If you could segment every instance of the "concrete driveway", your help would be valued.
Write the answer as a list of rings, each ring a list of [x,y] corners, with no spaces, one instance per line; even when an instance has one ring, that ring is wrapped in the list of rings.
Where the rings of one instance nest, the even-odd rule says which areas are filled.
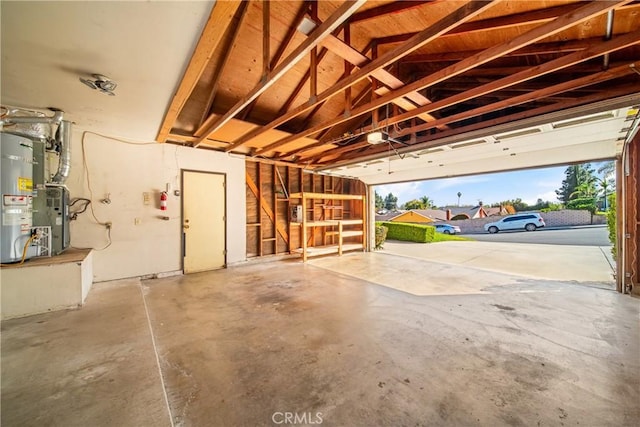
[[[382,252],[402,256],[428,260],[437,263],[484,270],[529,278],[577,282],[588,284],[601,285],[613,288],[615,284],[613,274],[613,263],[609,246],[584,246],[511,243],[471,241],[456,241],[425,244],[395,241],[386,241]]]
[[[522,243],[543,244],[563,245],[586,246],[611,246],[608,235],[608,229],[606,225],[594,225],[590,226],[562,227],[549,228],[545,227],[534,232],[516,231],[503,231],[496,234],[483,233],[463,235],[474,240],[496,242]]]

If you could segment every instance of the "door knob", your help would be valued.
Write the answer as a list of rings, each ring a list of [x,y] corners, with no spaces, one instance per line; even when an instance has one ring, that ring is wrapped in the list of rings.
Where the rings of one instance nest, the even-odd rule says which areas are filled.
[[[188,229],[190,227],[188,226],[190,225],[187,224],[183,225],[184,230],[185,229]]]

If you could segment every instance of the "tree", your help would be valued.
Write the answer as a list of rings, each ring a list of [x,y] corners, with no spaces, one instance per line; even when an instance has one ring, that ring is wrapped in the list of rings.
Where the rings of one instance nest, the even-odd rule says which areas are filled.
[[[569,204],[569,201],[578,197],[582,197],[586,194],[595,192],[595,171],[589,163],[569,166],[565,171],[565,179],[563,180],[561,188],[555,191],[558,199],[565,204]]]
[[[385,197],[384,202],[384,208],[388,210],[392,210],[397,209],[397,197],[395,196],[391,193],[390,193]]]
[[[603,203],[603,210],[606,211],[607,209],[607,204],[608,196],[616,193],[612,193],[615,189],[615,183],[613,179],[608,179],[606,177],[598,178],[596,183],[598,187],[597,192],[602,195]]]
[[[609,162],[605,162],[598,168],[597,172],[602,175],[606,177],[610,176],[612,177],[615,173],[615,162],[613,161],[607,161]]]
[[[419,199],[414,199],[407,202],[402,205],[402,208],[407,210],[418,209],[431,209],[435,207],[434,202],[427,196],[423,196]]]
[[[606,162],[598,168],[598,173],[603,176],[596,178],[596,183],[598,194],[602,196],[602,210],[607,211],[607,203],[609,195],[615,192],[615,164],[612,160],[608,162]]]
[[[574,192],[570,196],[570,200],[581,198],[595,198],[597,192],[595,182],[582,182],[576,187]]]
[[[596,201],[594,197],[578,197],[569,201],[566,205],[567,209],[578,210],[587,210],[593,214],[597,211]]]
[[[415,199],[407,202],[403,205],[403,209],[409,210],[418,209],[424,209],[424,204],[419,200]]]
[[[379,194],[376,190],[375,192],[375,206],[376,210],[379,210],[384,208],[384,200]]]
[[[501,207],[499,206],[505,207],[505,209],[509,210],[508,208],[509,206],[513,207],[514,211],[525,211],[530,209],[529,205],[520,198],[515,198],[517,199],[507,200],[491,205],[494,207]]]
[[[435,208],[435,204],[433,200],[432,200],[427,196],[423,196],[419,199],[423,206],[422,209],[430,209]]]

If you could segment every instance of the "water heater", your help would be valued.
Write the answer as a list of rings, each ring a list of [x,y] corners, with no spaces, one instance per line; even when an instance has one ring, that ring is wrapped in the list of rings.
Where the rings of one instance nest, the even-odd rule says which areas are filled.
[[[6,133],[0,131],[0,151],[1,155],[0,186],[2,200],[1,215],[0,256],[2,263],[21,261],[24,248],[31,236],[32,218],[33,163],[33,143],[31,139]]]

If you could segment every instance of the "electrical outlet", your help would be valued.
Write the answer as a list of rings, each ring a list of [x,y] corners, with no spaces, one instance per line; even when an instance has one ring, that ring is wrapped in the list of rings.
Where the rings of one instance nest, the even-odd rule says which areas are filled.
[[[134,225],[140,225],[141,223],[141,218],[136,217],[135,219],[134,217]]]
[[[150,193],[146,192],[143,192],[143,204],[145,205],[149,205],[150,203]]]

